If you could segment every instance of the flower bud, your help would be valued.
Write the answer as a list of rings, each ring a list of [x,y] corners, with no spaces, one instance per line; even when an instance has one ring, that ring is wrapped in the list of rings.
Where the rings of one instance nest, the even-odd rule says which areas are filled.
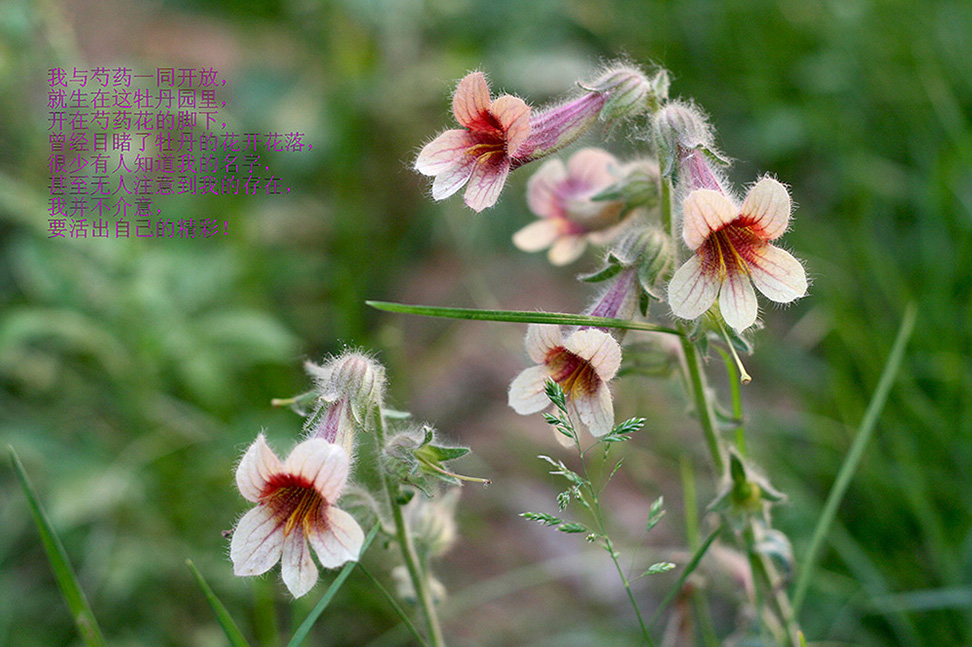
[[[627,65],[618,65],[608,69],[594,82],[581,84],[585,89],[608,96],[598,116],[601,121],[609,122],[636,115],[652,107],[657,106],[660,100],[667,96],[668,84],[667,72],[663,70],[657,74],[655,78],[649,80],[639,68]]]
[[[674,257],[674,246],[670,236],[653,227],[636,227],[630,229],[618,239],[606,256],[602,268],[592,274],[580,278],[587,282],[602,282],[624,272],[630,272],[637,282],[632,285],[633,294],[643,314],[647,314],[649,299],[660,300],[656,284],[667,276]]]
[[[662,174],[667,177],[677,177],[677,181],[688,183],[688,189],[706,188],[725,193],[712,164],[723,166],[728,165],[728,160],[716,149],[712,129],[702,112],[694,106],[680,102],[671,102],[656,113],[654,123],[655,139],[659,154]]]
[[[306,418],[304,428],[310,435],[344,447],[349,456],[353,456],[355,431],[367,429],[373,411],[381,407],[384,389],[384,368],[376,361],[361,352],[349,351],[321,366],[309,362],[305,363],[305,369],[315,382],[316,406]]]

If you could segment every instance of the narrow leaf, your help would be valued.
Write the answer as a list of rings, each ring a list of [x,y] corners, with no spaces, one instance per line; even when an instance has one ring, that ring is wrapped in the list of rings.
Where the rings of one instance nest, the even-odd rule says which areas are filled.
[[[675,329],[643,322],[602,317],[597,317],[564,313],[549,313],[528,311],[484,310],[412,305],[370,300],[364,303],[369,306],[379,310],[400,313],[445,318],[505,322],[538,323],[590,326],[659,332],[682,336],[681,332]]]
[[[312,627],[337,593],[353,569],[357,566],[357,562],[347,562],[317,604],[300,625],[290,641],[287,647],[299,647],[307,637]],[[361,549],[361,556],[363,556],[380,529],[380,523],[376,523],[366,537]]]
[[[209,586],[201,573],[191,560],[187,559],[186,564],[202,590],[229,642],[234,647],[249,647],[249,644],[235,623],[231,615]]]
[[[664,610],[672,601],[677,596],[688,577],[693,573],[711,545],[721,533],[724,527],[721,524],[708,536],[686,565],[681,575],[678,580],[656,609],[652,617],[649,621],[649,626],[653,626]]]
[[[103,635],[69,560],[68,555],[40,503],[17,454],[12,446],[8,446],[10,458],[27,500],[29,507],[56,580],[80,634],[85,643],[91,647],[104,647],[106,643]]]

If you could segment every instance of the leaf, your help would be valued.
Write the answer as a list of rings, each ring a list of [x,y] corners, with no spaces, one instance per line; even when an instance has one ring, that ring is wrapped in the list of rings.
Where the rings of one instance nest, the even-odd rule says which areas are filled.
[[[660,562],[651,565],[641,576],[648,576],[667,572],[676,568],[676,564],[669,562]]]
[[[666,513],[662,506],[663,506],[663,497],[658,497],[652,504],[649,511],[649,517],[646,526],[646,533],[656,526],[661,519]]]
[[[565,523],[564,520],[549,514],[545,513],[524,512],[519,515],[521,517],[530,520],[536,521],[545,526],[551,526]]]
[[[228,640],[233,647],[250,647],[248,643],[235,623],[228,611],[209,586],[201,573],[191,560],[187,559],[186,564],[202,590]]]
[[[12,446],[8,446],[11,461],[28,502],[29,507],[56,580],[81,636],[85,643],[91,647],[104,647],[106,643],[103,635],[69,560],[65,549],[37,498],[36,494],[16,453]]]
[[[586,533],[591,531],[587,527],[582,524],[578,523],[568,522],[570,523],[562,523],[557,529],[562,532],[567,533]]]

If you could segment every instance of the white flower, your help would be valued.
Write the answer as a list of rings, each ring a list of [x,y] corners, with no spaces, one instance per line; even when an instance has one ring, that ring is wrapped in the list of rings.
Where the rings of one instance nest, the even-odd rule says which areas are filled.
[[[509,406],[523,416],[543,411],[550,403],[544,391],[545,381],[552,380],[559,384],[566,396],[566,404],[573,420],[581,423],[597,438],[610,432],[614,424],[613,400],[607,384],[617,373],[621,360],[621,347],[610,334],[594,328],[580,329],[564,339],[559,326],[546,324],[530,324],[525,339],[525,345],[530,358],[538,364],[523,371],[510,385],[508,397]],[[558,432],[557,438],[567,444]]]
[[[308,592],[317,581],[318,573],[307,544],[312,545],[323,568],[334,568],[358,559],[364,538],[361,528],[351,515],[333,505],[339,498],[348,476],[349,458],[344,449],[317,437],[298,444],[284,462],[279,461],[261,433],[244,455],[236,473],[237,486],[244,498],[258,504],[241,518],[233,532],[230,554],[236,576],[253,576],[263,574],[281,560],[283,581],[293,596],[299,597]]]
[[[751,326],[757,318],[757,305],[753,284],[770,300],[780,303],[787,303],[805,295],[808,285],[805,271],[801,263],[786,251],[769,243],[785,233],[789,222],[791,205],[789,195],[782,184],[770,178],[763,178],[751,190],[739,208],[725,194],[709,189],[696,189],[688,195],[683,204],[683,238],[687,246],[695,252],[673,276],[668,289],[669,301],[673,314],[684,319],[695,319],[707,311],[718,298],[721,314],[727,324],[740,332]]]

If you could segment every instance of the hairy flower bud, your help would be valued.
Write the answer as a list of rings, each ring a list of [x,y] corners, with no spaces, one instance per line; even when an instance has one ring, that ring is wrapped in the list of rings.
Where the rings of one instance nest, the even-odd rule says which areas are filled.
[[[706,188],[723,192],[718,175],[712,168],[711,164],[723,166],[729,163],[716,148],[712,129],[705,117],[699,109],[692,105],[680,102],[671,102],[656,113],[654,121],[655,140],[658,148],[662,174],[669,177],[677,177],[678,183],[688,183],[690,188]]]
[[[321,366],[307,361],[305,368],[315,382],[316,400],[315,408],[306,418],[304,428],[313,437],[323,438],[329,442],[343,446],[349,456],[353,456],[355,431],[367,429],[372,412],[382,405],[385,381],[384,370],[380,363],[359,351],[348,351]]]

